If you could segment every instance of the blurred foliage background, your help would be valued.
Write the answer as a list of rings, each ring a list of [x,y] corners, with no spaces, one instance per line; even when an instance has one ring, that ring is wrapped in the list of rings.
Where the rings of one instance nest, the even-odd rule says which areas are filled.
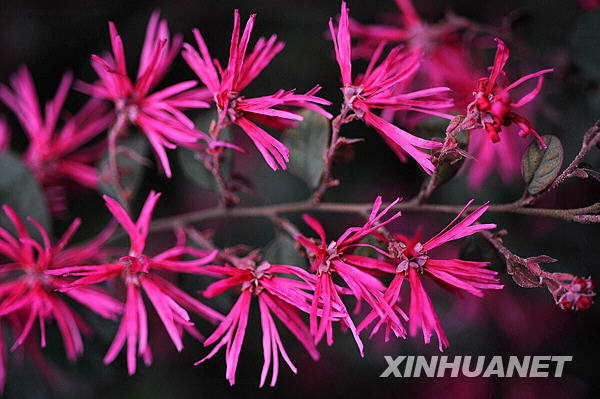
[[[568,312],[557,309],[546,290],[518,288],[504,272],[505,291],[489,293],[484,299],[457,298],[438,289],[431,292],[451,344],[445,355],[574,355],[562,379],[465,379],[378,379],[385,365],[383,355],[438,354],[436,345],[423,345],[419,337],[384,344],[378,336],[368,344],[365,359],[360,358],[349,335],[338,332],[334,347],[321,346],[322,359],[314,364],[293,338],[284,341],[300,372],[297,376],[283,368],[276,388],[257,389],[262,358],[259,319],[253,313],[240,361],[237,386],[230,388],[224,377],[225,367],[222,354],[198,367],[192,366],[207,350],[188,338],[184,352],[178,355],[159,327],[153,329],[154,365],[128,378],[122,357],[108,368],[101,363],[103,355],[116,330],[116,325],[90,316],[98,336],[86,341],[86,354],[76,365],[66,361],[59,337],[54,335],[43,353],[50,368],[41,373],[27,357],[10,356],[6,398],[103,398],[298,397],[396,397],[415,394],[421,397],[560,398],[599,397],[597,355],[600,308],[596,305],[586,312]],[[239,8],[243,18],[254,12],[259,13],[252,38],[277,32],[287,47],[248,89],[248,96],[269,93],[281,88],[305,91],[317,83],[325,86],[320,95],[335,102],[330,111],[335,114],[340,100],[338,69],[332,55],[332,45],[325,33],[329,17],[339,14],[338,0],[277,1],[273,0],[232,1],[182,0],[136,2],[59,0],[51,2],[27,0],[1,0],[0,5],[0,81],[5,82],[22,63],[31,69],[42,101],[52,96],[62,73],[68,69],[85,82],[94,79],[88,55],[109,49],[107,21],[114,20],[124,40],[130,68],[136,65],[148,17],[157,7],[168,20],[172,32],[184,32],[187,41],[192,40],[191,28],[200,28],[214,56],[222,60],[227,56],[234,8]],[[565,164],[577,153],[584,132],[600,117],[600,10],[586,11],[574,0],[492,0],[484,2],[464,0],[424,0],[415,5],[425,20],[436,21],[449,11],[490,26],[505,27],[512,52],[510,67],[515,76],[553,66],[557,71],[545,82],[535,121],[539,133],[559,136],[565,148]],[[409,198],[417,192],[422,176],[413,163],[401,164],[379,136],[358,122],[343,127],[344,136],[367,138],[353,147],[352,161],[334,169],[343,184],[327,192],[327,201],[371,201],[379,193],[389,200],[399,196]],[[510,230],[504,244],[521,256],[549,255],[561,261],[546,267],[598,279],[599,226],[570,224],[544,218],[491,214],[484,218]],[[253,150],[236,158],[236,167],[245,172],[255,192],[242,195],[243,204],[273,203],[302,200],[310,194],[302,181],[285,172],[272,173]],[[164,216],[216,205],[216,197],[177,172],[170,182],[150,168],[145,174],[138,201],[152,188],[164,192],[156,216]],[[469,190],[463,173],[436,193],[432,202],[462,204],[472,198],[479,202],[503,203],[517,199],[523,189],[522,181],[507,186],[493,177],[478,191]],[[276,234],[270,223],[260,219],[210,221],[196,227],[214,229],[219,246],[242,244],[264,248]],[[542,207],[578,207],[599,201],[598,181],[571,181],[539,202]],[[71,217],[82,216],[85,225],[77,237],[82,240],[98,231],[109,218],[98,195],[89,193],[70,202]],[[363,23],[374,23],[396,8],[392,0],[350,1],[351,15]],[[407,234],[426,224],[425,234],[436,231],[450,221],[450,215],[406,213],[395,226]],[[358,220],[352,216],[322,216],[332,236]],[[181,58],[177,60],[165,83],[196,78]],[[195,293],[207,284],[202,278],[186,278],[181,286]],[[75,110],[87,97],[73,91],[66,106]],[[13,118],[13,148],[23,148],[25,143]],[[228,311],[232,298],[210,302],[221,311]],[[597,150],[586,159],[593,166],[600,167]],[[200,329],[208,335],[211,327],[200,320]],[[494,48],[483,50],[486,58],[492,60]],[[481,255],[463,247],[463,252],[474,258]],[[56,231],[64,229],[63,221],[56,222]]]

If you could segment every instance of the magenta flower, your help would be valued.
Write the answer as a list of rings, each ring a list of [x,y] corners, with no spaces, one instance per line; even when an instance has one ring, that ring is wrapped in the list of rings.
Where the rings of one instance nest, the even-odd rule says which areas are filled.
[[[300,268],[286,265],[272,265],[267,262],[262,262],[258,265],[254,262],[237,267],[229,266],[208,266],[207,270],[227,277],[212,284],[203,292],[205,297],[214,297],[234,287],[241,289],[241,294],[229,313],[203,345],[208,346],[218,342],[206,357],[195,363],[199,364],[213,357],[221,347],[226,346],[226,377],[232,386],[235,382],[235,375],[239,357],[245,334],[252,298],[256,297],[259,305],[263,337],[262,341],[264,361],[261,373],[260,386],[264,385],[270,368],[272,368],[271,387],[276,384],[279,371],[279,354],[283,358],[293,372],[298,372],[285,350],[273,316],[280,320],[302,344],[313,359],[318,361],[319,355],[309,331],[297,310],[309,313],[312,296],[308,291],[314,291],[314,276]]]
[[[391,237],[380,236],[387,245],[388,252],[385,261],[377,265],[380,270],[395,273],[394,277],[384,294],[387,301],[404,315],[399,309],[398,305],[403,280],[408,279],[411,291],[408,319],[410,336],[415,336],[418,329],[422,330],[425,343],[429,343],[433,332],[437,337],[440,351],[449,344],[430,298],[423,286],[420,275],[426,275],[441,286],[455,292],[462,290],[477,296],[483,296],[482,289],[502,289],[502,285],[498,283],[496,272],[485,268],[490,263],[484,262],[463,261],[458,259],[442,260],[431,258],[428,252],[446,243],[463,238],[481,231],[495,228],[496,224],[476,224],[477,221],[487,209],[488,205],[482,206],[458,222],[473,201],[470,201],[450,224],[434,237],[422,244],[418,234],[413,240],[398,234]],[[389,336],[389,326],[394,322],[372,311],[359,325],[358,330],[360,331],[366,328],[374,321],[378,319],[371,332],[372,337],[384,323],[388,323],[387,340]]]
[[[393,25],[364,25],[350,18],[349,24],[351,35],[359,40],[353,53],[369,58],[374,50],[381,41],[406,45],[410,50],[423,52],[423,63],[410,85],[426,82],[432,85],[447,86],[452,90],[455,111],[463,112],[473,98],[473,81],[480,76],[473,62],[460,31],[470,27],[466,19],[452,18],[431,24],[422,20],[410,0],[395,0],[400,12],[392,16]],[[507,135],[501,144],[495,145],[478,134],[471,134],[469,142],[469,152],[477,161],[468,161],[468,183],[473,188],[479,188],[492,172],[497,171],[504,182],[509,182],[520,175],[520,163],[524,143],[520,143]],[[392,117],[387,110],[384,118],[392,121]]]
[[[120,276],[126,288],[126,298],[124,311],[119,328],[113,342],[104,358],[106,364],[111,363],[127,342],[127,360],[129,375],[134,374],[136,370],[136,353],[143,358],[146,364],[150,364],[152,359],[148,339],[147,314],[142,293],[144,292],[152,304],[177,350],[183,350],[182,335],[184,330],[199,339],[203,339],[201,335],[194,327],[188,314],[189,310],[212,322],[216,322],[224,319],[221,314],[198,301],[158,274],[159,271],[202,274],[206,272],[200,267],[214,259],[218,251],[207,252],[190,249],[181,244],[152,257],[146,256],[144,252],[153,210],[160,195],[151,191],[136,222],[132,220],[123,208],[112,198],[104,196],[108,209],[128,234],[131,244],[128,255],[120,258],[118,262],[91,266],[73,266],[51,271],[54,275],[66,275],[82,277],[64,289],[69,292],[74,288],[96,284]],[[203,256],[195,260],[186,261],[178,259],[185,254],[190,254]]]
[[[389,43],[402,44],[413,50],[422,52],[424,56],[420,72],[424,81],[434,85],[447,86],[456,94],[455,100],[458,104],[465,102],[465,106],[472,94],[472,84],[470,78],[474,71],[470,61],[470,57],[462,39],[459,31],[469,26],[466,20],[456,18],[445,20],[432,24],[426,22],[421,19],[410,0],[396,0],[397,5],[400,12],[391,16],[394,25],[364,25],[354,20],[349,19],[349,28],[352,36],[359,40],[353,51],[362,57],[370,58],[373,51],[382,41]]]
[[[22,159],[45,189],[52,210],[56,213],[64,210],[64,193],[67,183],[94,189],[98,189],[99,177],[95,164],[103,153],[96,148],[81,148],[109,126],[113,116],[98,100],[91,100],[76,114],[67,118],[59,129],[58,124],[64,103],[72,83],[72,76],[69,72],[64,75],[54,98],[45,105],[45,115],[42,112],[31,74],[23,66],[11,79],[11,88],[0,84],[0,98],[16,115],[29,141],[29,145]],[[7,147],[8,134],[1,131],[8,132],[4,120],[0,120],[0,137],[0,142],[4,142]]]
[[[302,116],[290,110],[289,107],[303,108],[312,110],[330,118],[330,114],[326,112],[317,104],[329,106],[330,102],[314,95],[320,90],[320,86],[316,86],[305,94],[296,94],[294,90],[286,91],[280,90],[271,95],[254,98],[246,98],[240,95],[243,89],[251,83],[283,48],[284,44],[277,40],[277,36],[273,35],[268,39],[260,38],[249,55],[246,55],[256,15],[250,15],[240,39],[241,25],[239,11],[234,10],[234,25],[227,68],[222,69],[218,61],[212,59],[201,33],[196,28],[193,32],[200,51],[199,54],[190,44],[185,44],[182,55],[190,67],[205,85],[213,96],[219,115],[218,126],[222,127],[226,124],[231,123],[238,125],[251,139],[270,167],[275,171],[279,168],[286,169],[289,158],[289,151],[287,147],[267,133],[259,124],[280,129],[294,125],[294,122],[303,120]],[[220,129],[216,129],[212,134],[217,134]]]
[[[188,146],[193,145],[200,138],[206,137],[203,133],[195,129],[192,121],[181,110],[192,108],[205,108],[209,106],[205,100],[208,93],[203,89],[190,90],[197,85],[197,81],[184,81],[151,93],[164,77],[181,47],[182,38],[179,34],[170,39],[167,22],[160,19],[159,12],[155,11],[149,21],[143,46],[135,82],[128,76],[122,40],[114,24],[109,21],[109,28],[113,55],[102,56],[92,55],[92,65],[100,80],[93,84],[78,82],[78,89],[96,98],[113,101],[118,117],[117,122],[123,125],[128,121],[140,128],[146,135],[167,177],[171,177],[171,171],[165,148],[174,149],[177,145]]]
[[[501,39],[496,38],[497,50],[493,65],[489,76],[479,80],[474,100],[468,107],[468,116],[475,118],[478,126],[485,129],[494,143],[500,141],[499,135],[504,127],[514,124],[518,126],[519,130],[518,134],[524,137],[532,133],[539,141],[541,146],[545,147],[545,143],[527,119],[512,110],[522,107],[534,99],[542,89],[543,75],[553,71],[553,69],[545,69],[525,76],[509,84],[505,76],[504,68],[509,56],[509,50]],[[537,77],[536,87],[516,102],[512,102],[509,92],[524,83]]]
[[[62,293],[56,291],[70,282],[68,279],[47,274],[57,269],[101,260],[105,255],[100,247],[107,237],[104,233],[97,239],[81,247],[65,248],[80,224],[80,220],[76,219],[57,243],[53,246],[44,228],[34,219],[28,219],[39,233],[43,243],[36,242],[29,234],[23,222],[13,209],[4,204],[4,212],[13,225],[17,233],[16,237],[0,226],[0,254],[4,260],[0,267],[0,276],[4,277],[0,285],[0,319],[7,318],[16,338],[11,350],[14,350],[24,344],[34,327],[34,323],[39,322],[41,346],[46,347],[46,322],[54,318],[61,334],[67,356],[71,360],[75,360],[83,351],[82,331],[89,332],[90,328],[71,308],[66,298],[77,301],[102,317],[115,319],[122,309],[122,305],[99,288],[81,287]],[[4,361],[0,361],[0,390],[3,385]],[[2,330],[0,328],[0,347],[4,346]]]
[[[570,310],[586,310],[590,308],[593,303],[593,300],[595,296],[596,284],[591,278],[587,278],[577,277],[573,278],[569,275],[564,275],[565,279],[562,286],[552,293],[555,296],[556,302],[561,309]],[[567,277],[571,277],[570,282]]]
[[[349,254],[350,250],[357,247],[369,245],[361,243],[361,240],[400,216],[400,211],[384,221],[380,221],[399,200],[395,201],[384,209],[380,210],[382,203],[381,197],[377,197],[368,221],[362,227],[353,227],[346,230],[338,240],[327,243],[324,230],[319,221],[305,214],[304,221],[320,236],[318,241],[301,236],[295,237],[298,241],[307,251],[311,260],[311,270],[316,273],[315,291],[310,311],[310,330],[318,344],[325,334],[328,346],[333,344],[333,334],[332,325],[334,321],[340,320],[351,330],[362,357],[363,355],[363,345],[356,328],[345,305],[341,299],[340,294],[352,294],[357,300],[357,311],[363,299],[375,312],[383,317],[388,316],[394,323],[394,332],[399,336],[404,334],[404,329],[395,313],[383,296],[384,285],[368,271],[378,264],[376,260],[366,257]],[[338,287],[333,281],[334,275],[339,275],[346,284],[347,288]],[[334,312],[339,314],[334,317]]]
[[[514,134],[506,134],[501,142],[493,143],[484,132],[479,130],[471,132],[469,139],[468,151],[473,157],[473,159],[468,159],[466,165],[468,169],[467,174],[469,187],[476,189],[481,188],[484,182],[495,172],[499,175],[503,183],[509,183],[521,176],[521,161],[524,150],[528,143],[528,140],[521,140]],[[519,129],[514,126],[510,126],[505,129],[512,130]]]
[[[372,108],[379,109],[413,111],[451,119],[451,116],[438,110],[452,107],[452,100],[436,98],[440,94],[450,90],[446,87],[437,87],[399,94],[397,89],[405,86],[415,74],[421,62],[422,55],[419,51],[405,50],[400,46],[393,48],[381,63],[377,64],[386,43],[381,42],[371,57],[367,70],[352,82],[351,41],[349,29],[349,11],[346,7],[346,3],[342,1],[340,21],[336,32],[331,18],[329,25],[342,78],[344,101],[344,107],[353,111],[356,117],[373,126],[397,154],[403,159],[403,152],[409,154],[430,175],[435,168],[430,159],[431,155],[424,151],[442,148],[442,143],[418,138],[373,113]]]

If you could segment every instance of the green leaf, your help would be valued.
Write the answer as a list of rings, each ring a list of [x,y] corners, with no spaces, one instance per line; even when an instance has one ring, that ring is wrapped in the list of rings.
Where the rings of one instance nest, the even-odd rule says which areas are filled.
[[[430,116],[420,121],[417,125],[414,130],[414,134],[422,138],[430,140],[436,137],[444,138],[446,134],[446,130],[449,124],[449,120],[440,117]]]
[[[537,141],[530,144],[523,156],[522,163],[522,172],[524,180],[527,186],[527,191],[533,195],[539,193],[550,186],[559,173],[563,162],[564,156],[562,145],[560,141],[557,137],[550,135],[546,135],[542,137],[547,146],[547,149],[542,149]]]
[[[187,178],[200,187],[209,190],[217,190],[218,186],[212,173],[206,167],[204,163],[207,155],[204,151],[198,151],[182,147],[178,147],[176,151],[178,162]],[[217,112],[205,112],[194,121],[197,128],[205,132],[209,132],[211,121],[217,119]],[[226,149],[221,162],[221,172],[226,179],[230,179],[233,169],[233,157],[232,150]],[[230,141],[231,136],[230,129],[226,127],[222,129],[219,136],[219,140],[226,141]]]
[[[204,165],[203,154],[197,151],[182,147],[178,147],[176,151],[177,158],[185,176],[202,188],[212,190],[217,188],[217,184],[211,172]]]
[[[275,239],[268,244],[264,251],[264,259],[273,264],[281,264],[292,265],[300,267],[305,267],[307,263],[306,257],[301,255],[296,248],[294,240],[287,234],[282,232],[277,232]]]
[[[42,188],[26,166],[22,162],[19,157],[10,152],[5,152],[0,157],[0,201],[0,205],[6,204],[12,207],[22,218],[31,217],[37,220],[45,228],[50,236],[52,233],[51,219],[49,214],[45,197]],[[2,211],[0,215],[0,224],[12,230],[12,225]],[[33,227],[31,230],[32,234],[37,235],[34,231]]]
[[[149,144],[145,136],[141,135],[134,135],[122,140],[118,145],[120,149],[117,155],[117,162],[119,173],[121,186],[126,191],[127,199],[134,198],[142,182],[144,171],[144,165],[137,159],[132,158],[130,155],[134,153],[134,157],[145,157],[149,149]],[[120,198],[115,187],[112,183],[111,174],[109,168],[108,153],[100,161],[98,166],[100,173],[100,192],[118,200]]]
[[[283,142],[290,150],[289,172],[305,181],[308,186],[312,189],[316,188],[319,184],[325,163],[324,162],[323,156],[329,144],[330,132],[328,119],[316,112],[305,110],[300,114],[305,118],[297,127],[286,130],[283,137]]]
[[[600,29],[597,28],[600,26],[600,9],[587,13],[580,19],[569,37],[569,41],[572,59],[588,77],[600,82]]]
[[[185,176],[200,187],[205,189],[212,190],[218,189],[218,186],[214,177],[210,170],[206,168],[204,161],[206,153],[182,147],[178,147],[176,151],[178,161],[182,169]],[[221,172],[225,179],[230,179],[233,167],[233,158],[231,150],[227,150],[221,163]]]

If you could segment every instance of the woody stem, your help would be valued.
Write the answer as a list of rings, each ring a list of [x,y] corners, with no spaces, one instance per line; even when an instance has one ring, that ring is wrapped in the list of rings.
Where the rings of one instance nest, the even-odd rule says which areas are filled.
[[[119,202],[128,210],[129,206],[128,196],[124,188],[121,183],[117,157],[118,153],[117,148],[117,141],[120,135],[121,135],[127,124],[127,115],[124,113],[119,113],[114,123],[108,133],[108,165],[110,180],[118,197]]]
[[[438,156],[436,168],[433,172],[431,176],[424,181],[416,200],[419,203],[424,203],[429,199],[437,187],[439,174],[439,164],[445,161],[445,159],[449,147],[450,149],[457,140],[453,136],[462,129],[464,118],[461,114],[450,122],[447,129],[444,144]]]
[[[151,231],[163,231],[190,224],[212,219],[233,218],[244,218],[259,217],[268,218],[272,220],[283,214],[294,213],[313,212],[348,213],[362,214],[369,212],[373,205],[372,203],[314,203],[311,199],[306,201],[260,206],[229,208],[217,207],[183,214],[175,216],[158,219],[151,226]],[[586,207],[566,209],[531,208],[522,206],[520,202],[504,204],[491,205],[486,212],[514,213],[537,216],[549,217],[571,222],[589,223],[589,220],[581,220],[578,216],[600,213],[600,202]],[[397,203],[392,209],[399,210],[420,212],[459,213],[463,206],[436,204],[421,204],[415,201]],[[482,205],[471,205],[468,210],[473,211]]]
[[[317,203],[321,202],[324,195],[328,188],[337,185],[338,181],[332,177],[333,158],[340,144],[339,140],[340,136],[339,135],[341,126],[347,122],[346,118],[351,109],[345,104],[344,104],[340,113],[331,121],[331,138],[329,146],[323,155],[324,161],[324,165],[319,186],[317,188],[314,192],[311,198],[312,202]]]
[[[233,207],[238,200],[233,193],[221,170],[221,164],[223,153],[219,151],[215,153],[209,153],[209,157],[204,164],[214,177],[219,193],[219,200],[222,207],[227,208]],[[224,126],[220,117],[218,117],[216,122],[213,121],[211,125],[209,134],[214,138],[218,138],[220,133]]]
[[[600,119],[585,133],[580,150],[569,165],[565,169],[562,173],[557,176],[549,187],[535,196],[535,199],[549,191],[555,189],[565,181],[571,177],[583,160],[583,159],[592,148],[600,143]]]

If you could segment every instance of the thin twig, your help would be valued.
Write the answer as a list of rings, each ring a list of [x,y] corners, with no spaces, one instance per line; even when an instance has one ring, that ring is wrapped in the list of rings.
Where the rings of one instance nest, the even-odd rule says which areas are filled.
[[[573,173],[579,166],[589,151],[600,142],[600,120],[598,120],[585,134],[580,150],[573,160],[562,173],[558,176],[556,178],[550,186],[545,190],[542,193],[555,189],[566,180],[571,177]]]
[[[339,132],[340,133],[341,126],[348,122],[347,116],[350,111],[350,107],[344,105],[339,115],[334,118],[331,123],[331,138],[329,146],[323,155],[324,161],[324,165],[319,186],[315,190],[311,198],[314,203],[320,202],[328,188],[338,185],[339,181],[333,178],[332,174],[333,158],[341,143]]]
[[[223,208],[212,208],[155,220],[151,227],[151,231],[162,231],[185,225],[212,219],[229,218],[264,217],[271,219],[281,214],[307,212],[353,213],[360,214],[367,212],[372,208],[373,203],[316,203],[308,200],[306,201],[261,206],[239,207],[231,209]],[[580,215],[587,215],[600,213],[600,203],[581,208],[563,209],[530,208],[521,206],[519,202],[504,204],[492,205],[488,208],[488,212],[508,213],[514,213],[538,216],[550,217],[567,221],[578,221],[576,217]],[[397,203],[392,209],[399,210],[422,212],[459,213],[463,206],[435,204],[420,204],[414,201]],[[469,212],[476,209],[482,205],[470,205]]]
[[[109,178],[114,188],[120,203],[129,211],[129,197],[128,199],[124,188],[121,183],[117,155],[118,157],[117,144],[117,140],[127,125],[127,115],[124,113],[119,113],[114,123],[108,133],[108,160]]]
[[[221,168],[223,153],[221,150],[213,153],[209,153],[205,165],[209,171],[210,171],[214,178],[218,188],[220,205],[226,208],[231,208],[237,203],[239,199],[232,191],[229,183],[223,175]],[[211,124],[209,133],[214,139],[218,139],[221,131],[225,126],[221,117],[219,117],[216,122],[214,120]]]

